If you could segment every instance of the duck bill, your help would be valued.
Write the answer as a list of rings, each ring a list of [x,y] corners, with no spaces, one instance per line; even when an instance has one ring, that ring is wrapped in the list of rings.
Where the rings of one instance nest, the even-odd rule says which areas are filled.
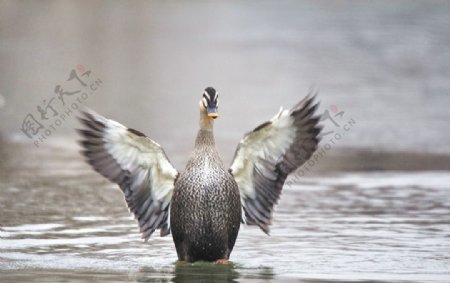
[[[219,115],[217,112],[217,108],[213,107],[208,107],[207,112],[208,117],[215,119],[220,116]]]
[[[215,119],[220,116],[219,115],[218,113],[217,113],[208,113],[208,117]]]

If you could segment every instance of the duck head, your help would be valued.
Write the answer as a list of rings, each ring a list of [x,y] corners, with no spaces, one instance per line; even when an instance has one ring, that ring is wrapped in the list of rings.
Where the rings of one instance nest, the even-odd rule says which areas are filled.
[[[206,114],[209,118],[215,119],[219,117],[218,110],[218,93],[215,89],[211,87],[208,87],[204,90],[202,99],[200,101],[200,108],[202,112]]]

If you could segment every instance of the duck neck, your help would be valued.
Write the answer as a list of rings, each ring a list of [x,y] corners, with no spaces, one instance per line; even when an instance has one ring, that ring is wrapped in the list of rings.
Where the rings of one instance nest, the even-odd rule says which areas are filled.
[[[201,109],[203,110],[200,110],[200,129],[203,130],[208,130],[212,132],[213,131],[214,119],[213,119],[209,117],[208,116],[205,110]]]
[[[209,147],[214,148],[215,144],[214,136],[212,131],[200,129],[198,132],[195,143],[195,147],[202,150],[206,147]]]
[[[205,111],[201,111],[200,114],[200,129],[198,132],[195,144],[197,148],[200,147],[206,146],[210,146],[214,147],[215,143],[213,132],[213,124],[214,122],[212,118],[208,117]]]

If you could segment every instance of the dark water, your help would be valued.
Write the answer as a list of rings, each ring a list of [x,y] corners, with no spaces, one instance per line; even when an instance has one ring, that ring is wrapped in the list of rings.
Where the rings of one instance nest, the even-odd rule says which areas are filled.
[[[0,7],[0,282],[143,282],[310,282],[339,281],[402,282],[450,282],[450,133],[447,129],[450,122],[450,1],[194,1],[190,2],[172,1],[3,1]],[[140,240],[136,223],[128,213],[119,190],[96,174],[80,159],[75,141],[75,110],[56,127],[51,129],[79,96],[65,96],[65,106],[53,91],[58,84],[66,90],[84,90],[74,81],[66,81],[72,71],[92,70],[90,81],[99,79],[103,82],[82,103],[124,124],[143,131],[162,145],[177,168],[183,168],[191,149],[198,122],[197,103],[203,88],[211,84],[220,92],[220,118],[216,123],[217,145],[228,164],[242,135],[276,113],[279,107],[293,105],[314,85],[319,88],[320,112],[331,114],[323,123],[330,134],[324,137],[322,145],[331,147],[308,168],[314,173],[300,174],[291,185],[286,186],[276,211],[270,238],[254,227],[242,227],[232,258],[232,266],[213,266],[208,264],[178,265],[172,239],[155,236],[146,244]],[[29,139],[20,130],[28,113],[45,127]],[[49,111],[47,120],[42,118],[38,109],[52,101],[56,114]]]

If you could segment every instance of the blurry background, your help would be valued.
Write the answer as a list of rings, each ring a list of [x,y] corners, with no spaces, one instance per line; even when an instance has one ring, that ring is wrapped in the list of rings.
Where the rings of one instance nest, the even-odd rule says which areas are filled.
[[[198,127],[198,102],[205,87],[214,86],[220,94],[220,117],[215,124],[216,142],[226,164],[230,162],[237,144],[244,134],[277,113],[280,106],[291,107],[313,88],[319,89],[320,112],[326,115],[322,146],[329,145],[325,155],[312,165],[322,175],[301,179],[308,185],[288,187],[277,211],[272,238],[265,238],[254,228],[241,233],[234,256],[243,269],[271,265],[273,269],[260,271],[270,278],[284,274],[298,278],[303,271],[315,278],[360,278],[396,280],[445,279],[448,275],[449,173],[431,173],[419,170],[450,170],[450,1],[321,1],[0,1],[0,226],[1,245],[0,256],[11,270],[23,267],[125,269],[142,265],[140,258],[154,267],[155,256],[169,266],[175,259],[171,238],[154,238],[149,246],[140,244],[136,226],[129,218],[118,189],[94,173],[80,158],[74,129],[79,126],[70,107],[86,92],[81,102],[101,114],[145,133],[160,144],[180,171],[189,157]],[[20,130],[31,116],[28,125],[43,125],[28,137]],[[54,89],[58,86],[65,91],[81,91],[63,95],[65,106]],[[413,174],[385,170],[417,170]],[[73,70],[86,87],[70,75]],[[279,260],[281,250],[285,261]],[[46,267],[46,262],[58,262]]]
[[[0,56],[1,132],[8,137],[16,133],[28,140],[19,130],[26,115],[33,112],[38,116],[37,107],[55,96],[54,89],[59,84],[70,91],[71,84],[66,82],[72,69],[81,64],[104,83],[84,103],[98,112],[144,132],[164,146],[178,165],[184,164],[196,133],[198,120],[197,103],[205,86],[213,86],[220,92],[222,117],[215,124],[218,143],[228,162],[241,135],[275,114],[280,106],[289,107],[305,96],[312,87],[318,88],[322,112],[333,106],[345,114],[341,123],[353,117],[357,125],[337,143],[338,147],[367,148],[385,151],[406,151],[436,153],[450,153],[450,133],[447,129],[450,121],[450,36],[450,4],[446,1],[260,1],[219,2],[215,1],[80,1],[0,1]],[[64,136],[67,143],[73,142],[74,117],[53,132],[52,136]],[[57,111],[64,109],[57,98],[53,103]]]

